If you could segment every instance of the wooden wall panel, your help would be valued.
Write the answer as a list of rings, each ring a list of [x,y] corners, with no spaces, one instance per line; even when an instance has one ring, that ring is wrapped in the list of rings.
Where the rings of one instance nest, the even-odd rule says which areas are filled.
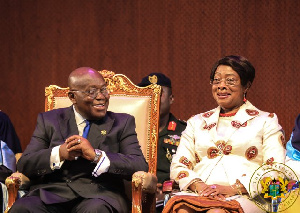
[[[90,66],[99,70],[106,69],[125,74],[135,83],[150,72],[163,72],[172,79],[175,102],[171,109],[178,118],[187,120],[191,115],[206,111],[217,106],[211,95],[211,88],[209,84],[209,73],[214,62],[225,55],[233,54],[244,55],[254,64],[257,72],[255,80],[247,98],[260,109],[277,113],[280,122],[289,138],[296,117],[299,112],[299,76],[300,64],[299,60],[300,26],[300,3],[296,0],[272,0],[267,1],[253,0],[188,0],[153,0],[149,1],[135,0],[120,1],[104,0],[63,0],[30,0],[26,1],[12,0],[0,0],[0,39],[1,43],[0,108],[10,116],[20,137],[23,149],[27,145],[34,129],[38,112],[44,111],[44,87],[53,84],[67,87],[67,78],[70,72],[79,66]]]

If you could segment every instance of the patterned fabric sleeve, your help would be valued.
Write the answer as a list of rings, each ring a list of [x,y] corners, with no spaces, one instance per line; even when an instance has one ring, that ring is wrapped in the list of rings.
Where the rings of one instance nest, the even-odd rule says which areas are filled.
[[[271,163],[271,161],[273,161],[279,163],[284,163],[285,157],[285,150],[282,148],[285,148],[285,142],[284,133],[281,126],[279,125],[277,116],[273,113],[270,113],[266,119],[266,121],[264,126],[263,147],[263,162],[266,163]]]
[[[262,164],[272,164],[273,162],[280,163],[284,163],[285,161],[285,157],[286,153],[284,148],[285,144],[284,133],[281,126],[279,125],[277,116],[273,113],[269,113],[265,112],[264,111],[265,121],[262,131],[263,131],[262,144],[263,144],[262,148],[263,154]],[[249,186],[251,177],[253,175],[254,171],[253,169],[248,171],[248,174],[244,176],[239,179],[241,183],[245,186]],[[249,193],[249,187],[245,187]],[[260,166],[262,165],[257,165]]]
[[[175,155],[173,158],[171,166],[171,172],[170,176],[172,180],[173,179],[178,183],[181,190],[186,190],[191,183],[196,179],[200,177],[193,171],[193,169],[196,163],[195,151],[194,136],[194,121],[192,117],[191,119],[189,119],[187,123],[187,127],[183,133],[182,134],[179,146]]]

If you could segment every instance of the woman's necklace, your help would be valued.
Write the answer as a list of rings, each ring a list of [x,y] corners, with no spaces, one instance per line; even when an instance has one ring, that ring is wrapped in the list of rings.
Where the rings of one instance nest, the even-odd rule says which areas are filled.
[[[222,117],[230,117],[235,116],[237,112],[232,112],[234,113],[219,113],[219,116]]]
[[[235,111],[233,112],[225,113],[227,112],[221,113],[222,109],[220,110],[219,117],[231,117],[235,116],[237,112],[238,112],[240,108],[244,103],[243,101],[243,104],[240,106],[230,111]]]

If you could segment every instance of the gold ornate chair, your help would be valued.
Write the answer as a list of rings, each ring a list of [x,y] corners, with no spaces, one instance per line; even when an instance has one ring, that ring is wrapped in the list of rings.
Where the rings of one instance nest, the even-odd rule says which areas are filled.
[[[5,213],[7,213],[17,198],[18,194],[18,191],[21,185],[24,189],[28,188],[30,180],[29,182],[29,180],[26,176],[21,173],[17,172],[15,172],[9,177],[5,180],[5,184],[7,188],[8,197],[7,206],[5,210]],[[18,153],[15,155],[16,161],[16,162],[18,161],[22,154],[23,153]],[[19,193],[19,194],[23,194],[26,192],[21,192],[23,193]]]
[[[147,87],[139,87],[134,84],[124,75],[115,73],[111,71],[104,70],[100,72],[106,81],[107,87],[110,93],[110,101],[108,110],[116,112],[124,112],[133,115],[136,121],[136,130],[138,139],[143,153],[149,165],[149,169],[148,173],[139,171],[133,175],[131,183],[126,182],[127,195],[132,198],[132,212],[155,212],[155,197],[157,180],[156,176],[157,158],[157,149],[156,149],[158,138],[159,116],[159,110],[161,87],[157,85],[151,85]],[[67,107],[72,104],[67,95],[70,88],[62,88],[55,85],[51,85],[45,88],[45,111],[47,111],[58,108]],[[14,186],[12,191],[16,191],[17,188]],[[18,182],[18,180],[14,180],[14,182]]]

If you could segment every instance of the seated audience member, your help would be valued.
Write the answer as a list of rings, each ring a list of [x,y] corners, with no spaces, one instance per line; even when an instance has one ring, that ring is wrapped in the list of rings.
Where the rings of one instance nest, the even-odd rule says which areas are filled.
[[[171,106],[174,101],[174,96],[172,93],[172,88],[171,81],[168,77],[161,73],[152,73],[142,79],[142,81],[137,85],[143,87],[153,84],[156,84],[161,86],[160,110],[159,127],[159,135],[157,159],[157,176],[158,180],[157,205],[157,211],[161,211],[163,206],[163,200],[164,196],[162,193],[162,183],[167,180],[170,180],[170,166],[172,159],[172,157],[176,152],[180,139],[182,131],[186,128],[186,122],[179,120],[170,112]]]
[[[172,88],[171,81],[168,77],[161,73],[152,73],[142,79],[142,81],[137,85],[143,87],[153,84],[160,85],[162,89],[161,93],[160,104],[159,132],[158,152],[157,157],[158,162],[157,169],[157,173],[158,183],[162,183],[165,181],[170,179],[170,164],[172,160],[172,157],[176,152],[180,139],[182,131],[186,128],[186,122],[177,119],[170,111],[172,105],[174,101],[174,96],[172,93]]]
[[[282,128],[278,123],[277,116],[273,113],[265,112],[260,110],[254,106],[246,99],[246,95],[252,85],[255,75],[255,70],[251,63],[244,57],[231,55],[218,60],[211,70],[210,81],[212,88],[212,95],[218,105],[217,108],[201,113],[190,118],[187,123],[187,127],[182,134],[179,146],[171,164],[171,179],[175,179],[179,184],[180,190],[189,190],[191,194],[196,193],[205,202],[199,202],[198,196],[184,196],[176,195],[169,200],[163,212],[169,212],[173,207],[174,201],[179,201],[176,204],[177,212],[194,212],[198,211],[205,212],[238,212],[266,212],[256,205],[249,197],[249,182],[255,170],[259,168],[262,164],[272,160],[276,162],[283,163],[285,158],[285,150],[283,146],[283,135]],[[186,205],[186,201],[191,201],[190,205]]]
[[[26,195],[15,202],[10,211],[18,213],[25,212],[129,212],[131,204],[125,194],[123,179],[130,180],[135,171],[148,171],[148,166],[140,148],[135,130],[135,121],[133,116],[123,113],[114,113],[107,110],[110,97],[104,79],[100,73],[90,67],[80,67],[69,74],[68,84],[70,89],[68,95],[73,105],[66,108],[57,109],[39,114],[36,127],[31,140],[17,164],[18,170],[30,178],[32,184],[29,191]]]
[[[292,132],[290,139],[287,143],[286,147],[287,151],[286,155],[286,165],[292,168],[295,173],[297,174],[299,180],[300,178],[300,114],[299,114],[295,121],[295,125]]]
[[[13,125],[9,117],[5,113],[0,111],[0,141],[1,145],[0,160],[0,179],[1,187],[0,191],[1,193],[0,210],[1,208],[3,212],[6,207],[7,203],[7,190],[5,184],[5,179],[9,176],[14,172],[16,171],[16,163],[15,154],[23,152],[22,151],[20,142]]]

